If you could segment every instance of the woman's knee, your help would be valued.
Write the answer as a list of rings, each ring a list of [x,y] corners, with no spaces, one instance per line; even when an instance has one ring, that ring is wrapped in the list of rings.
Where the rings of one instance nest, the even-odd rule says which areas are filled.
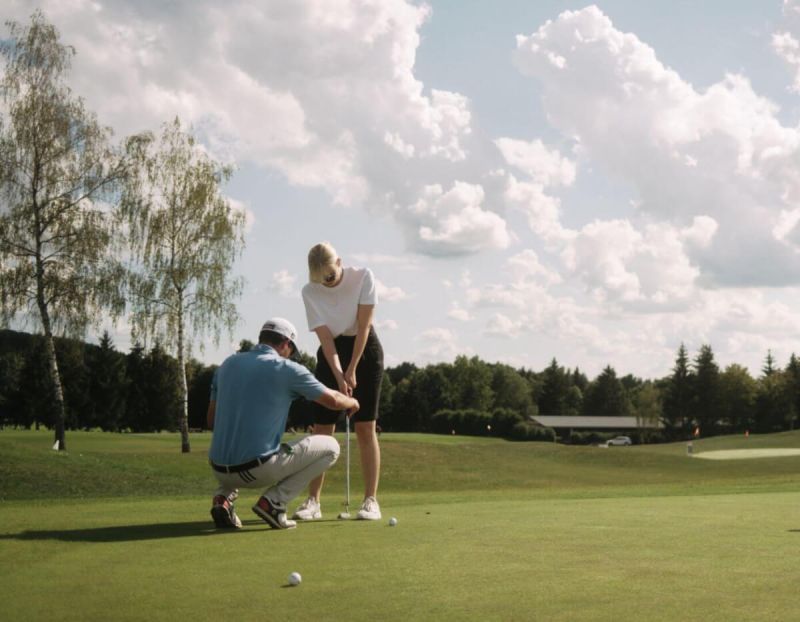
[[[325,424],[315,423],[313,429],[313,433],[318,435],[322,435],[333,436],[335,429],[335,424]]]
[[[368,421],[366,422],[356,422],[355,429],[359,443],[377,443],[376,422],[374,421]]]

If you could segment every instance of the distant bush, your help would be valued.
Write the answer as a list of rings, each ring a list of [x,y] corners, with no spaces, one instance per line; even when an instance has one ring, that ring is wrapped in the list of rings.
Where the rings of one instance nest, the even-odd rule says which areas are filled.
[[[472,409],[457,410],[443,409],[435,413],[432,418],[432,429],[435,433],[446,434],[452,433],[477,436],[486,436],[491,434],[492,415],[486,412]]]
[[[636,434],[635,437],[638,444],[655,444],[672,442],[676,439],[670,437],[670,435],[664,431],[658,430],[648,430]]]
[[[511,440],[526,441],[555,442],[556,437],[555,432],[552,428],[545,428],[526,421],[520,421],[513,426],[509,437]]]
[[[508,438],[512,438],[514,427],[519,423],[524,422],[524,416],[516,411],[508,408],[498,408],[493,411],[491,424],[492,428],[492,435]]]
[[[594,431],[587,431],[585,432],[573,432],[569,437],[569,443],[576,445],[592,445],[601,444],[619,435],[618,433],[605,433]]]

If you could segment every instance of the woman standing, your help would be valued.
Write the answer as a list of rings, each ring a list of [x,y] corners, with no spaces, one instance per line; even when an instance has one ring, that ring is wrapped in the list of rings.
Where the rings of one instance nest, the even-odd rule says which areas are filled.
[[[361,408],[354,417],[365,489],[363,503],[356,517],[365,520],[380,520],[381,512],[376,498],[380,471],[380,451],[376,430],[380,391],[383,374],[383,349],[372,325],[374,308],[377,298],[373,273],[367,268],[344,267],[334,248],[327,241],[313,246],[308,255],[309,283],[304,286],[302,293],[309,329],[316,332],[321,345],[317,352],[316,377],[326,386],[357,398]],[[321,518],[320,496],[325,474],[310,482],[308,499],[294,513],[294,519],[312,520]],[[314,433],[330,435],[334,433],[338,413],[314,406]]]

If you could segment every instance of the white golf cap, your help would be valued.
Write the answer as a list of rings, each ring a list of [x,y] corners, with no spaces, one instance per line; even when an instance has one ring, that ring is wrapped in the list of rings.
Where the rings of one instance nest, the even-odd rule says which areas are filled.
[[[296,329],[292,323],[286,319],[278,317],[271,318],[265,322],[261,329],[263,331],[270,331],[283,336],[289,339],[294,350],[297,351],[298,349],[295,341],[297,336],[297,332]]]

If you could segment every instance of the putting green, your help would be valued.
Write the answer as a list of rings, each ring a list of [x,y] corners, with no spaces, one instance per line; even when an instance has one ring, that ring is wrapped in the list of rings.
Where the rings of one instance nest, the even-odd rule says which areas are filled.
[[[213,481],[205,456],[209,435],[194,436],[192,454],[180,454],[177,435],[120,435],[70,432],[70,453],[52,452],[49,433],[0,430],[0,601],[14,620],[133,620],[307,619],[320,620],[719,620],[785,620],[797,618],[797,554],[800,550],[800,456],[771,460],[694,460],[686,458],[685,443],[629,447],[619,451],[541,443],[511,443],[500,440],[384,434],[381,439],[384,462],[381,496],[384,519],[378,523],[336,520],[343,494],[343,464],[336,465],[330,474],[323,503],[325,518],[287,532],[272,531],[249,511],[259,492],[243,491],[237,506],[245,527],[240,531],[214,531],[208,512]],[[693,443],[698,455],[724,449],[800,447],[800,431],[763,437],[702,439]],[[287,576],[296,570],[304,577],[300,587],[288,587]],[[353,489],[360,490],[358,468]]]
[[[449,495],[387,495],[383,500],[387,516],[398,516],[398,525],[326,519],[286,532],[271,531],[249,511],[250,494],[239,506],[245,529],[220,533],[211,528],[206,499],[171,499],[53,502],[41,506],[12,502],[0,506],[0,564],[5,570],[0,592],[4,608],[27,620],[148,620],[291,619],[299,614],[314,620],[707,620],[784,620],[796,617],[796,552],[800,546],[800,493],[605,499],[525,499],[520,496],[493,501],[456,499]],[[295,570],[304,576],[301,586],[289,588],[286,577]]]
[[[744,449],[707,451],[695,454],[694,457],[711,460],[731,460],[781,457],[800,456],[800,449],[796,448],[759,448],[757,449]]]

